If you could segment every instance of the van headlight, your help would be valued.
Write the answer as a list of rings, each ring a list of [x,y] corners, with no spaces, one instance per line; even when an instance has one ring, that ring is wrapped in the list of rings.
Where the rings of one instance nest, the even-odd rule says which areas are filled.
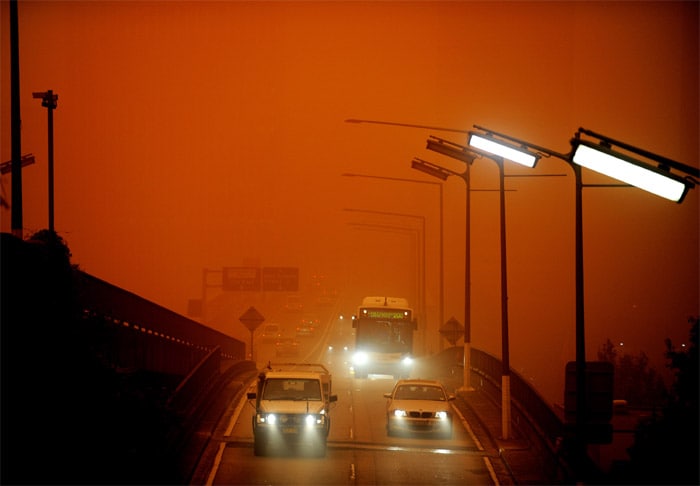
[[[441,420],[444,420],[448,418],[448,415],[446,411],[439,411],[435,413],[435,417]]]
[[[305,422],[306,426],[323,425],[325,422],[325,417],[322,413],[318,415],[310,414],[305,417]]]

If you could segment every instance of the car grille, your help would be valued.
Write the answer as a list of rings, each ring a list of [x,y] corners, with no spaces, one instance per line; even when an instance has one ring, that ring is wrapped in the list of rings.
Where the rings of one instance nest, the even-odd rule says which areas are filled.
[[[408,416],[412,418],[431,418],[434,416],[433,412],[419,411],[408,411]]]
[[[299,425],[303,424],[305,419],[305,415],[293,414],[285,414],[279,416],[278,419],[279,423],[283,425]]]

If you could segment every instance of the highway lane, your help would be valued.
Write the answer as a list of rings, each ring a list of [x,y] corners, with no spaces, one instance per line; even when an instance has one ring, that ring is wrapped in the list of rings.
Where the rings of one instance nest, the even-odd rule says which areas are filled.
[[[333,392],[339,395],[331,410],[331,426],[326,457],[320,458],[311,457],[302,450],[278,450],[276,454],[264,457],[255,456],[253,452],[252,424],[253,406],[245,399],[231,405],[230,413],[224,414],[226,423],[222,424],[214,441],[218,448],[213,464],[207,475],[207,484],[217,485],[296,484],[401,485],[422,484],[499,484],[489,458],[456,408],[452,440],[423,438],[388,437],[386,433],[386,400],[382,394],[391,390],[395,382],[391,377],[371,376],[366,379],[355,379],[349,368],[350,349],[344,351],[343,342],[350,344],[351,330],[345,329],[346,322],[330,320],[313,338],[304,338],[303,353],[297,358],[303,361],[323,363],[333,373]],[[259,362],[274,358],[274,349],[259,347]],[[333,350],[328,349],[328,343],[333,343]]]

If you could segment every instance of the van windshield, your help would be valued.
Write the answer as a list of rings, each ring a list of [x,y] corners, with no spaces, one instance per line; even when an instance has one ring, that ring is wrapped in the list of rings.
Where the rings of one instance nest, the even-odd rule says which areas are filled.
[[[267,400],[321,400],[321,389],[319,380],[309,379],[283,379],[273,378],[266,380],[263,392],[262,399]]]

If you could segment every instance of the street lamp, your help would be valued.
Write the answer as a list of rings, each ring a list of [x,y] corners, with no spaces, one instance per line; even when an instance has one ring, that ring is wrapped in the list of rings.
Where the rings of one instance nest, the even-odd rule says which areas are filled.
[[[686,165],[595,133],[580,127],[572,142],[573,149],[572,162],[581,166],[627,183],[662,197],[678,203],[682,202],[688,190],[694,186],[696,182],[692,177],[700,177],[700,170]],[[613,149],[612,145],[622,149],[645,157],[657,163],[658,167],[641,161]],[[582,134],[597,138],[600,142],[594,143],[580,138]],[[689,175],[681,177],[670,172],[672,167]]]
[[[420,171],[444,181],[450,176],[458,176],[465,182],[466,192],[465,229],[465,278],[464,301],[464,344],[463,357],[464,363],[463,390],[469,390],[472,388],[470,375],[471,363],[471,288],[470,283],[471,273],[470,228],[470,166],[473,161],[478,155],[474,154],[474,158],[469,162],[466,163],[466,167],[463,173],[456,172],[421,159],[415,157],[412,161],[412,168]],[[466,158],[466,153],[462,155]]]
[[[669,173],[670,166],[689,175],[684,179],[685,187],[680,195],[677,188],[674,197],[680,203],[685,192],[697,182],[693,177],[700,177],[700,171],[697,169],[608,138],[580,128],[571,141],[572,151],[568,154],[562,154],[534,144],[475,125],[477,132],[470,132],[470,145],[473,139],[477,145],[480,138],[487,138],[493,145],[489,148],[481,148],[499,154],[500,148],[515,150],[535,158],[552,156],[563,160],[572,167],[575,177],[575,257],[576,319],[576,421],[575,427],[578,450],[581,454],[585,446],[584,435],[588,415],[586,395],[586,380],[584,300],[582,202],[582,188],[587,186],[582,183],[581,167],[585,166],[652,192],[652,184],[640,182],[638,177],[624,175],[620,170],[611,170],[611,166],[637,166],[633,174],[639,176],[653,171],[655,181],[660,181],[656,176],[665,174],[668,179],[676,181],[680,178]],[[647,164],[609,149],[612,144],[655,161],[661,165],[662,169],[655,169]],[[598,137],[601,143],[597,146],[581,140],[581,134]]]
[[[509,339],[507,281],[506,221],[505,216],[504,158],[499,155],[493,155],[480,147],[489,147],[491,142],[485,138],[481,138],[476,150],[472,150],[458,144],[431,135],[427,143],[427,148],[459,160],[469,163],[475,156],[487,158],[495,162],[499,170],[500,241],[501,298],[501,326],[502,348],[502,438],[507,440],[510,436],[511,409],[510,402],[510,375],[509,352]],[[519,164],[529,167],[534,167],[539,157],[533,157],[526,153],[512,149],[503,152],[513,156]],[[470,142],[474,137],[470,135]]]
[[[54,154],[53,131],[53,111],[57,106],[58,95],[51,90],[44,92],[33,92],[33,98],[42,99],[42,107],[46,107],[48,112],[48,188],[49,218],[48,227],[49,231],[54,232]]]
[[[443,185],[437,182],[426,181],[415,179],[400,178],[394,177],[363,174],[347,173],[343,173],[342,176],[349,177],[358,177],[378,179],[394,181],[427,184],[437,186],[439,190],[439,279],[439,321],[440,325],[444,325],[444,248],[443,241],[444,237],[443,226]]]

